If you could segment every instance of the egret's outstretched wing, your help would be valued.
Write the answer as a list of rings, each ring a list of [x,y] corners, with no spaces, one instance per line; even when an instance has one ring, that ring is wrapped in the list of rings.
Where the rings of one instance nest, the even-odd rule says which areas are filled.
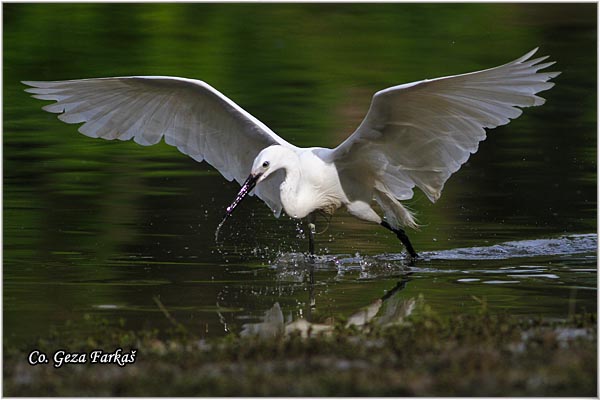
[[[413,197],[413,187],[418,185],[433,203],[439,198],[445,182],[478,148],[478,143],[486,138],[485,128],[493,128],[507,123],[521,115],[522,111],[518,107],[538,106],[544,103],[544,99],[534,94],[550,88],[555,84],[547,81],[557,76],[560,72],[537,72],[555,63],[540,63],[548,57],[529,60],[537,48],[518,59],[498,67],[471,73],[411,83],[393,87],[377,92],[373,98],[368,113],[356,131],[332,152],[332,157],[339,166],[361,164],[361,173],[369,172],[379,185],[384,185],[387,190],[401,201]],[[348,167],[349,174],[357,169]]]
[[[290,145],[255,118],[218,91],[202,81],[174,77],[140,76],[44,82],[40,81],[26,81],[22,83],[33,87],[25,90],[39,99],[57,101],[42,108],[47,111],[60,114],[58,118],[67,123],[84,123],[78,130],[87,136],[107,139],[132,140],[142,145],[154,145],[164,137],[165,142],[176,147],[183,153],[200,162],[205,160],[214,167],[227,179],[243,183],[251,171],[253,160],[262,149],[274,144]],[[277,185],[262,185],[256,194],[278,214],[281,208]]]

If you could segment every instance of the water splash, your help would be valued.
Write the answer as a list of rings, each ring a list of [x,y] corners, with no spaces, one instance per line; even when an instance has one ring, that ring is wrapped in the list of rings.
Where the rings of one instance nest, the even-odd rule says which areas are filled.
[[[219,243],[219,234],[222,227],[226,221],[226,218],[224,218],[219,224],[216,229],[215,232],[215,243]]]
[[[340,278],[347,272],[356,272],[360,273],[359,279],[375,279],[387,276],[393,276],[403,272],[412,271],[429,272],[439,272],[438,268],[432,267],[428,262],[438,260],[466,261],[479,260],[506,260],[520,258],[567,256],[589,254],[595,258],[598,243],[596,234],[575,234],[556,238],[516,241],[512,241],[489,246],[461,248],[420,253],[420,260],[414,264],[406,258],[405,253],[394,253],[371,256],[358,254],[320,255],[309,257],[303,253],[281,253],[270,263],[271,267],[278,270],[281,278],[300,282],[304,277],[301,272],[311,266],[316,270],[327,271],[337,271]],[[533,277],[556,278],[549,276],[544,267],[535,267],[521,266],[520,269],[511,268],[507,270],[489,270],[488,273],[511,274],[521,273],[538,275]],[[457,270],[444,268],[445,273],[459,272]]]

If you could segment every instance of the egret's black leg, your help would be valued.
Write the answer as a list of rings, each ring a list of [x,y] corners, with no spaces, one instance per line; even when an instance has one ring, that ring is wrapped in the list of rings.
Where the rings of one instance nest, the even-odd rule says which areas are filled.
[[[310,255],[314,255],[315,251],[314,238],[316,232],[316,228],[315,223],[316,217],[315,215],[311,213],[308,217],[308,227],[309,247],[309,251]]]
[[[315,246],[314,239],[316,232],[316,228],[315,224],[316,218],[316,214],[312,213],[308,215],[307,223],[308,227],[309,247],[310,258],[311,262],[309,266],[309,308],[307,312],[307,316],[309,321],[311,321],[311,313],[312,309],[316,308],[316,301],[314,292],[315,282],[315,278],[314,274],[315,270],[314,261]]]
[[[315,254],[314,241],[314,224],[309,223],[309,252],[312,256],[313,255]]]
[[[401,241],[411,256],[412,257],[417,259],[418,255],[414,249],[408,237],[403,229],[398,228],[398,229],[394,228],[386,221],[381,221],[381,225],[387,229],[395,233],[400,241]]]

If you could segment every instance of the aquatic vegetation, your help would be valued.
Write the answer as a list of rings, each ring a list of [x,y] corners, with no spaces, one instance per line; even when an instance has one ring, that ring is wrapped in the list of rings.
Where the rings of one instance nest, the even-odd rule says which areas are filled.
[[[342,320],[334,323],[328,334],[317,334],[304,338],[300,332],[272,335],[267,338],[254,335],[232,335],[212,340],[203,340],[177,329],[167,334],[154,331],[131,331],[111,328],[106,324],[99,324],[94,335],[55,334],[37,343],[39,349],[67,348],[88,351],[94,348],[110,349],[117,343],[124,349],[137,348],[138,352],[135,363],[128,366],[66,365],[59,369],[46,365],[30,366],[27,362],[27,348],[4,348],[4,396],[89,396],[335,396],[411,396],[592,396],[596,394],[597,374],[596,365],[597,331],[595,314],[580,314],[569,320],[560,322],[491,314],[482,307],[481,313],[473,315],[439,316],[420,300],[416,311],[401,323],[382,326],[369,322],[361,327],[345,325]]]

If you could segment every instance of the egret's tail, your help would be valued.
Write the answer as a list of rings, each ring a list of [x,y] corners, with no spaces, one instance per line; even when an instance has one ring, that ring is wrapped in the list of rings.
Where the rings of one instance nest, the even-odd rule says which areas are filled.
[[[386,220],[391,226],[396,228],[407,227],[414,229],[418,229],[419,227],[413,212],[400,203],[392,194],[387,191],[379,189],[375,189],[375,200],[383,210]]]

